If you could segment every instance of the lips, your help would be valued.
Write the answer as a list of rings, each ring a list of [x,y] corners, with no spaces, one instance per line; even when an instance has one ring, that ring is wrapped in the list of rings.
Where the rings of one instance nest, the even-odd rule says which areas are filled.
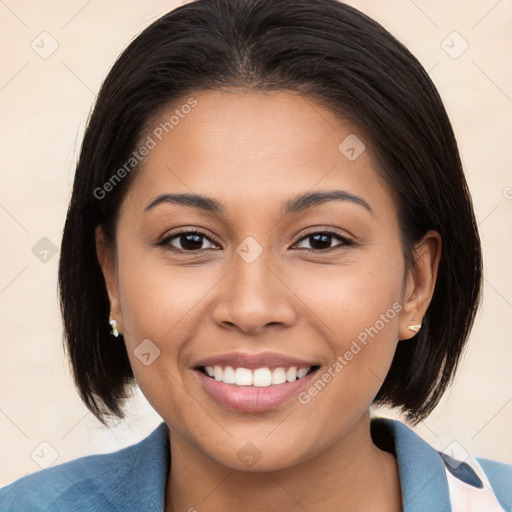
[[[301,359],[281,354],[268,352],[252,355],[248,353],[237,352],[203,359],[196,362],[193,367],[194,373],[203,391],[218,403],[226,407],[243,412],[258,413],[291,403],[293,399],[297,397],[300,391],[310,383],[320,366],[316,361]],[[227,377],[226,370],[232,377]]]

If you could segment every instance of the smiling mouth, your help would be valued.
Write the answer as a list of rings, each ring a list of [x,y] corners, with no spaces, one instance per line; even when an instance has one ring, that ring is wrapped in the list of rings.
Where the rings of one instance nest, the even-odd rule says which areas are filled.
[[[277,367],[262,367],[253,369],[249,369],[244,367],[237,367],[216,365],[214,366],[199,366],[195,368],[211,379],[217,381],[241,387],[263,387],[278,386],[282,384],[290,383],[303,378],[319,369],[318,365],[303,367],[292,366],[288,367],[281,366]]]

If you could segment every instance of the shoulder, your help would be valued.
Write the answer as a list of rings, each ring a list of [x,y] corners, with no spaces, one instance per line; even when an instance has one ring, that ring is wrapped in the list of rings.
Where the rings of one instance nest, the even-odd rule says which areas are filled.
[[[130,494],[138,490],[142,493],[149,489],[148,501],[158,499],[162,490],[157,486],[165,483],[165,471],[167,463],[166,426],[163,422],[158,428],[140,442],[112,453],[89,455],[27,475],[0,489],[0,509],[4,512],[24,510],[51,511],[99,511],[104,512],[122,510],[126,510],[127,500]],[[158,509],[148,505],[148,510]]]
[[[456,458],[446,453],[438,452],[443,460],[452,505],[453,509],[463,511],[480,510],[488,512],[512,511],[512,465],[486,459],[471,456],[463,453],[462,457]]]
[[[476,457],[476,460],[485,473],[489,483],[493,490],[499,502],[506,505],[508,511],[512,511],[512,464],[503,463],[485,458]]]
[[[399,468],[405,511],[425,510],[438,511],[456,510],[461,512],[473,510],[485,510],[489,512],[512,511],[512,465],[488,459],[470,456],[456,441],[446,448],[447,453],[436,450],[405,424],[398,421],[384,418],[377,418],[372,421],[372,436],[374,431],[395,452]]]
[[[27,475],[0,490],[0,507],[3,511],[26,510],[63,510],[69,505],[73,504],[78,511],[82,506],[85,511],[91,509],[91,499],[95,500],[102,486],[111,482],[119,467],[124,463],[131,464],[133,459],[133,449],[130,447],[113,453],[87,456]]]

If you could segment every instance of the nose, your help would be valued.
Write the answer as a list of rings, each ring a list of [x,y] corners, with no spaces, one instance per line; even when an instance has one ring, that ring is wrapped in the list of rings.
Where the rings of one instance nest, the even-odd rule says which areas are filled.
[[[213,320],[220,326],[226,329],[234,329],[249,335],[263,334],[270,328],[283,328],[290,327],[296,321],[297,311],[297,299],[293,291],[293,284],[290,280],[290,276],[283,271],[283,265],[278,265],[270,249],[260,249],[255,253],[254,242],[248,246],[241,245],[233,257],[233,262],[229,270],[217,288],[218,295],[213,312]]]

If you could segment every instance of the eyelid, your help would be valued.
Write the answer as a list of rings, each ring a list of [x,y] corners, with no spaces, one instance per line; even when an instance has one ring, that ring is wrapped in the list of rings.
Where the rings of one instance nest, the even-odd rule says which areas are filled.
[[[321,250],[302,248],[297,250],[303,250],[308,252],[312,252],[318,254],[327,253],[335,250],[342,247],[348,247],[357,245],[354,238],[333,228],[326,228],[319,227],[307,232],[300,237],[294,244],[295,245],[307,238],[316,234],[327,234],[338,238],[342,243],[330,248]]]
[[[333,247],[326,249],[311,249],[303,248],[295,249],[310,252],[318,254],[327,253],[335,250],[341,247],[348,247],[356,245],[355,239],[351,236],[341,232],[334,228],[318,226],[304,233],[293,243],[292,247],[296,245],[311,236],[318,234],[326,234],[339,239],[341,243]],[[182,226],[178,228],[181,231],[172,231],[163,236],[155,245],[162,246],[167,250],[178,253],[191,255],[205,252],[208,249],[201,249],[193,251],[188,251],[171,246],[169,241],[182,235],[188,235],[193,234],[200,235],[215,245],[222,246],[213,236],[207,234],[199,228],[189,228]]]
[[[181,235],[190,234],[194,234],[201,235],[212,243],[217,245],[221,245],[214,237],[206,233],[199,228],[194,228],[180,227],[178,231],[167,232],[163,237],[162,236],[159,240],[155,245],[160,246],[167,246],[170,240],[177,237]],[[192,254],[195,252],[201,252],[199,251],[183,251]],[[170,250],[174,249],[179,252],[180,249],[173,248]]]
[[[311,230],[306,232],[301,235],[298,241],[302,240],[302,239],[315,234],[321,234],[326,233],[340,237],[342,239],[355,243],[355,239],[350,235],[343,231],[339,230],[335,228],[319,226],[311,229]]]

